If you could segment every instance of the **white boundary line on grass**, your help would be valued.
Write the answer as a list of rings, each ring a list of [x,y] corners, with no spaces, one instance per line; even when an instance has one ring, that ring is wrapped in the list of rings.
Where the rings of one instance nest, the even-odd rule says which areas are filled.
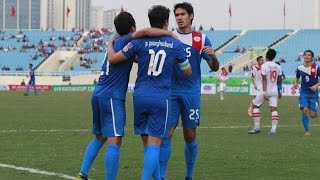
[[[50,129],[52,130],[46,129],[38,130],[0,130],[0,133],[11,133],[28,132],[87,132],[92,130],[90,129]],[[252,127],[250,126],[201,126],[197,128],[204,129],[239,129]],[[303,125],[301,125],[278,125],[278,127],[299,127]],[[264,128],[271,127],[270,125],[265,125],[267,126],[260,126]],[[315,127],[319,127],[320,125],[311,125],[309,126]],[[181,129],[181,127],[177,127],[177,129]],[[132,130],[131,128],[129,129],[125,129],[128,130]]]
[[[21,171],[25,171],[30,173],[39,174],[50,176],[57,176],[61,178],[68,179],[74,179],[76,178],[65,174],[59,173],[49,172],[36,169],[30,168],[22,167],[6,164],[0,163],[0,167],[13,169]]]

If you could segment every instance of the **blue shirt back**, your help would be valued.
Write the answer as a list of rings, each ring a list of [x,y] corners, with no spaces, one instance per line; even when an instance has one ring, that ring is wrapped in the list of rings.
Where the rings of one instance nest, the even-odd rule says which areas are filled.
[[[171,86],[172,72],[176,63],[176,62],[181,63],[185,62],[187,58],[186,52],[183,50],[182,43],[178,40],[168,36],[160,36],[162,37],[145,38],[134,40],[124,47],[122,51],[125,56],[129,59],[134,58],[137,54],[138,60],[138,73],[134,93],[135,96],[155,96],[166,97],[171,95]]]
[[[31,82],[32,81],[36,80],[35,79],[34,69],[32,69],[34,68],[30,69],[29,74]]]
[[[314,95],[316,98],[318,95],[318,91],[314,92],[309,88],[318,83],[318,79],[320,75],[320,67],[315,64],[310,65],[312,66],[306,67],[303,65],[301,65],[297,68],[296,77],[299,78],[301,77],[301,87],[300,94]]]
[[[120,99],[125,100],[128,85],[130,72],[132,67],[133,62],[132,60],[128,61],[125,61],[118,64],[110,64],[107,58],[107,54],[106,53],[105,57],[101,70],[100,76],[98,81],[93,92],[93,96],[100,97],[116,98]],[[132,36],[130,35],[126,35],[128,36],[119,37],[114,43],[114,47],[115,51],[120,51],[126,44],[132,40]]]
[[[196,31],[192,31],[194,32],[184,34],[177,32],[174,33],[179,37],[179,39],[183,44],[183,48],[186,52],[192,69],[192,76],[184,76],[184,75],[180,68],[176,65],[174,69],[172,84],[172,92],[193,93],[199,93],[200,95],[201,89],[201,70],[200,65],[202,58],[208,61],[212,60],[210,56],[204,53],[203,54],[203,50],[204,46],[212,46],[209,39],[206,35]]]

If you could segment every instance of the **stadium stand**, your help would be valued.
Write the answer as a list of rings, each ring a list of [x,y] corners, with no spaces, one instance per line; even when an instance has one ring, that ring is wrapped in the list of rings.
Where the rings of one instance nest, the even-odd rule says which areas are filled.
[[[75,45],[77,41],[82,35],[74,32],[62,31],[42,31],[38,30],[28,31],[15,31],[11,30],[9,31],[5,31],[0,31],[0,66],[1,70],[10,71],[24,71],[28,70],[28,64],[31,63],[36,67],[41,63],[48,57],[58,48],[62,48],[71,47]]]
[[[213,47],[217,50],[227,43],[231,40],[241,32],[240,30],[213,30],[215,31],[208,30],[204,30],[203,33],[207,35],[207,37],[211,40],[212,44]]]
[[[315,57],[316,61],[320,60],[319,56],[320,46],[320,30],[318,29],[305,29],[297,32],[291,36],[285,41],[274,47],[277,52],[277,62],[280,58],[285,60],[286,62],[287,63],[281,64],[282,68],[286,75],[293,76],[295,75],[295,71],[297,66],[303,63],[303,58],[302,54],[305,50],[309,49],[313,51],[315,53]]]
[[[100,70],[104,60],[105,53],[107,46],[107,42],[112,34],[112,33],[108,32],[95,30],[91,30],[90,32],[85,38],[81,48],[78,51],[79,54],[83,54],[83,55],[79,60],[73,67],[73,71],[96,71]]]
[[[288,35],[288,33],[294,31],[292,30],[247,30],[246,33],[241,36],[235,41],[228,46],[228,47],[224,49],[224,52],[235,52],[239,50],[241,50],[238,52],[242,52],[252,48],[257,49],[264,49],[274,44],[282,39]]]

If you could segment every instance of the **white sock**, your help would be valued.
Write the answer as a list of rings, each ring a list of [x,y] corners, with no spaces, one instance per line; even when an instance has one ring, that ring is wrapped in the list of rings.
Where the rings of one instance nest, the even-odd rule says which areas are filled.
[[[274,111],[271,113],[272,117],[272,125],[271,132],[276,132],[279,118],[278,116],[278,112],[276,111]]]
[[[259,108],[255,108],[253,109],[253,113],[254,127],[256,129],[260,129],[260,117],[261,117],[260,113],[260,109]]]

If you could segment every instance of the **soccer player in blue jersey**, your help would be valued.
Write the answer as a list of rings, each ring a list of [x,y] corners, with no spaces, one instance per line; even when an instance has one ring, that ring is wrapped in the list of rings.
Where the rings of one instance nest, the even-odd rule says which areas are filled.
[[[30,63],[29,66],[29,73],[30,79],[29,81],[24,95],[27,96],[29,95],[29,91],[31,85],[32,86],[34,90],[35,95],[37,96],[38,94],[35,83],[35,75],[33,67],[33,64]]]
[[[171,151],[171,139],[175,129],[178,125],[179,116],[181,116],[183,131],[185,142],[186,179],[192,179],[193,175],[194,167],[196,161],[198,149],[198,144],[196,138],[196,129],[200,122],[200,103],[201,81],[200,63],[204,58],[212,71],[217,71],[219,68],[219,62],[216,57],[210,41],[206,35],[192,30],[192,22],[194,18],[194,13],[192,5],[189,3],[185,2],[183,3],[174,4],[174,11],[176,22],[178,26],[176,33],[180,41],[183,42],[183,48],[186,52],[192,69],[192,76],[188,77],[184,76],[179,66],[175,66],[172,83],[172,111],[169,116],[170,126],[171,127],[170,131],[169,138],[164,139],[161,145],[160,164],[161,177],[165,179],[166,170]]]
[[[143,165],[142,180],[148,180],[156,170],[160,176],[160,171],[156,169],[159,163],[159,158],[161,139],[167,136],[168,121],[169,110],[170,106],[171,86],[172,73],[174,69],[176,61],[180,71],[181,71],[186,75],[191,75],[191,68],[186,53],[183,49],[182,43],[178,40],[168,36],[161,36],[163,37],[145,38],[134,40],[125,46],[121,52],[114,54],[114,50],[109,41],[108,50],[108,56],[110,63],[117,63],[122,61],[120,60],[130,59],[137,56],[138,60],[138,75],[133,96],[134,104],[134,128],[135,134],[141,135],[144,147],[144,158]],[[167,29],[170,10],[164,6],[158,5],[149,9],[148,15],[151,26],[158,28]],[[160,179],[159,175],[156,179]]]
[[[297,69],[296,76],[295,85],[294,83],[294,88],[298,88],[299,87],[298,83],[301,78],[301,84],[299,100],[299,108],[301,109],[302,113],[302,123],[304,127],[305,132],[305,136],[310,136],[309,120],[309,116],[312,118],[316,118],[317,114],[318,104],[318,94],[319,96],[318,89],[319,85],[318,80],[320,76],[320,67],[317,65],[313,63],[314,53],[310,50],[306,50],[303,55],[304,59],[304,64],[299,66]]]
[[[120,149],[126,121],[125,100],[130,73],[133,61],[127,61],[117,64],[110,64],[106,54],[102,67],[98,83],[97,83],[93,92],[91,101],[93,116],[93,124],[92,133],[95,134],[95,138],[88,144],[82,164],[80,172],[78,175],[77,179],[88,179],[89,170],[92,164],[103,144],[107,141],[108,145],[105,158],[105,162],[106,180],[112,180],[116,179],[119,163]],[[145,36],[155,36],[171,34],[169,31],[155,29],[155,28],[144,29],[136,32],[135,20],[129,12],[120,12],[114,20],[116,30],[120,36],[114,43],[114,48],[119,51],[129,42],[134,38],[137,38]]]

